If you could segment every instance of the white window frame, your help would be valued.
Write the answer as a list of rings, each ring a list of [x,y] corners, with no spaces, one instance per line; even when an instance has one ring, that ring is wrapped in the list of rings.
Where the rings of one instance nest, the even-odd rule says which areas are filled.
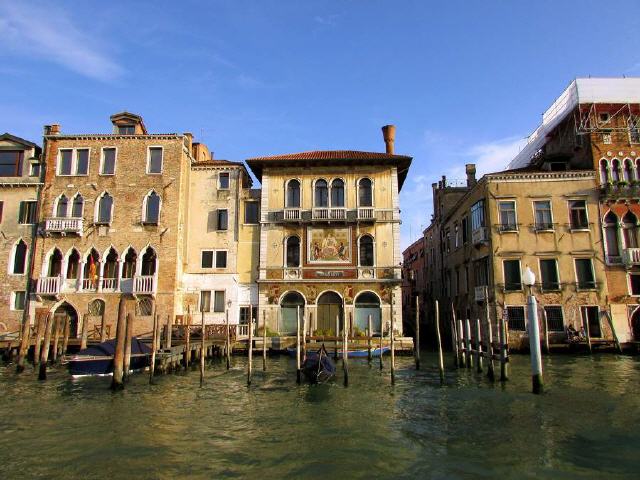
[[[526,333],[528,333],[529,322],[527,305],[519,304],[505,303],[503,307],[503,311],[507,311],[508,313],[508,308],[518,307],[523,309],[524,326],[525,330],[513,330],[516,331],[523,331]],[[510,320],[507,316],[507,328],[510,329]]]
[[[213,294],[212,296],[213,291],[211,290],[200,290],[199,295],[198,310],[201,312],[206,313],[210,313],[212,310],[212,304],[211,306]],[[208,291],[209,295],[209,307],[207,310],[203,310],[202,307],[203,293]]]
[[[27,273],[27,268],[30,251],[29,244],[21,237],[13,243],[11,249],[7,269],[8,275],[16,277],[24,277]],[[13,268],[14,268],[17,245],[21,242],[20,241],[24,242],[26,246],[25,258],[24,271],[23,273],[14,273]]]
[[[164,146],[160,145],[149,145],[147,148],[146,172],[147,175],[162,175],[164,171]],[[154,149],[160,149],[162,153],[161,168],[160,172],[150,172],[151,150]]]
[[[53,209],[52,216],[55,218],[69,218],[69,197],[67,197],[65,193],[61,193],[58,197],[55,198],[53,205]],[[59,217],[58,214],[58,208],[59,202],[63,196],[67,199],[67,209],[64,217]]]
[[[68,210],[68,214],[67,218],[71,218],[80,219],[84,218],[84,212],[86,204],[85,199],[85,197],[78,191],[71,197]],[[82,208],[81,215],[78,217],[74,217],[73,214],[73,207],[75,199],[79,196],[82,198]]]
[[[518,223],[517,200],[514,198],[499,198],[496,202],[497,213],[499,233],[518,233]],[[502,223],[500,205],[503,203],[513,203],[514,215],[514,221],[513,229],[504,229],[504,225]]]
[[[539,232],[548,232],[555,231],[555,223],[553,207],[553,202],[551,198],[536,198],[538,199],[533,199],[531,203],[532,207],[533,219],[534,231]],[[549,204],[550,221],[551,227],[549,228],[540,228],[538,227],[536,211],[536,203],[540,203],[543,202],[548,202]]]
[[[91,155],[92,151],[91,147],[59,147],[58,149],[56,169],[56,175],[62,177],[84,177],[89,176],[90,169],[91,165]],[[87,174],[77,174],[78,158],[78,150],[88,150],[87,169]],[[60,171],[62,156],[62,151],[72,151],[71,164],[71,174],[61,174]]]
[[[553,304],[546,304],[542,305],[542,312],[545,316],[545,318],[547,314],[546,309],[546,307],[559,307],[561,312],[562,318],[562,326],[563,326],[562,330],[547,330],[550,332],[557,333],[564,332],[566,328],[566,326],[564,308],[562,304],[555,304],[551,303]],[[548,318],[546,318],[547,324],[548,327]]]
[[[627,275],[627,279],[628,295],[632,297],[640,297],[640,293],[636,294],[635,295],[632,291],[631,284],[631,277],[635,275],[640,277],[640,273],[628,272]]]
[[[283,267],[286,269],[291,269],[300,268],[302,265],[302,240],[300,235],[296,234],[287,235],[284,239],[284,243],[283,246],[284,250],[283,263]],[[294,237],[298,238],[299,242],[299,261],[297,266],[287,266],[288,250],[288,240]]]
[[[503,289],[505,293],[509,293],[522,292],[524,287],[522,279],[522,258],[503,258],[501,264],[502,262],[502,271],[503,285]],[[520,278],[520,289],[506,289],[507,286],[505,270],[505,261],[518,261],[519,266]],[[489,267],[490,269],[490,264]]]
[[[374,180],[370,177],[368,176],[364,176],[356,179],[356,204],[358,208],[362,206],[360,205],[359,190],[359,185],[360,181],[364,179],[368,179],[371,183],[371,193],[372,205],[369,207],[362,207],[365,208],[374,208],[375,206],[375,187],[374,189],[375,184]]]
[[[228,232],[229,230],[229,219],[230,217],[228,208],[220,208],[216,209],[216,232]],[[221,229],[220,226],[220,219],[219,215],[220,215],[219,211],[226,211],[227,220],[226,222],[227,224],[225,229]]]
[[[325,177],[321,177],[313,180],[312,185],[312,209],[331,208],[331,204],[330,189],[331,191],[330,182]],[[321,180],[325,181],[327,184],[327,206],[317,206],[315,202],[316,202],[315,189],[316,183]]]
[[[162,196],[154,189],[152,189],[147,192],[143,198],[142,207],[141,217],[143,225],[160,225],[160,221],[162,209]],[[148,199],[152,192],[156,194],[159,199],[158,218],[156,223],[150,223],[146,217],[147,211],[147,203]]]
[[[541,291],[546,292],[553,292],[560,291],[562,288],[561,274],[557,257],[545,258],[543,257],[538,259],[538,272],[540,283],[540,287]],[[558,288],[550,290],[548,289],[544,289],[543,284],[543,278],[541,264],[542,266],[542,261],[548,261],[552,259],[555,263],[557,278]]]
[[[227,191],[231,190],[231,172],[229,171],[219,171],[217,175],[217,184],[218,190]],[[227,174],[228,178],[228,187],[225,188],[221,187],[221,185],[220,178],[221,174]]]
[[[243,217],[243,225],[259,225],[260,223],[261,212],[260,211],[260,202],[256,200],[244,200]],[[257,222],[250,223],[246,222],[246,216],[247,204],[257,204],[258,206]]]
[[[588,202],[585,198],[569,198],[567,201],[567,207],[568,223],[570,231],[574,232],[577,231],[590,231],[589,223],[590,225]],[[580,201],[584,202],[585,206],[585,212],[586,216],[587,226],[583,228],[573,228],[571,220],[571,203],[576,201]]]
[[[328,198],[329,208],[347,208],[347,183],[343,177],[332,177],[328,185]],[[333,182],[336,180],[341,180],[343,184],[343,195],[344,205],[340,206],[334,206],[332,200],[332,194]]]
[[[29,199],[27,200],[20,200],[18,203],[18,222],[17,220],[18,225],[33,225],[37,223],[38,223],[38,204],[36,199]],[[35,203],[36,207],[35,208],[35,212],[36,214],[33,222],[28,223],[24,223],[21,221],[20,214],[20,205],[23,203]]]
[[[596,277],[595,272],[594,262],[592,257],[573,257],[574,274],[575,278],[576,291],[591,291],[596,290],[598,285],[598,281]],[[577,273],[577,260],[590,260],[591,269],[593,281],[595,285],[593,288],[581,288],[579,284],[579,279]]]
[[[212,290],[213,309],[213,313],[224,313],[227,306],[226,304],[227,302],[227,297],[226,290]],[[219,292],[223,292],[224,297],[223,298],[223,309],[220,311],[216,311],[215,306],[216,302],[215,301],[216,293]]]
[[[228,269],[229,263],[229,253],[227,249],[216,249],[214,252],[214,268],[217,270],[224,270]],[[218,252],[225,252],[226,254],[226,266],[224,267],[220,267],[218,266],[217,257]]]
[[[99,169],[99,176],[114,176],[117,170],[118,158],[119,150],[117,146],[102,146],[101,149]],[[107,150],[111,150],[111,149],[115,150],[114,169],[114,173],[103,173],[104,163],[104,151]]]
[[[285,182],[284,199],[285,208],[289,208],[296,209],[294,208],[302,209],[303,203],[303,198],[304,192],[302,179],[297,177],[293,177],[295,178],[290,178]],[[288,206],[288,183],[294,180],[298,181],[299,185],[299,191],[300,201],[298,207]]]
[[[97,197],[95,202],[94,209],[94,223],[101,225],[111,225],[114,220],[115,198],[110,192],[105,190]],[[105,223],[99,221],[99,213],[100,201],[105,194],[109,194],[113,200],[111,205],[110,218],[109,222]]]
[[[26,294],[26,291],[20,290],[16,291],[12,291],[11,294],[11,299],[10,310],[13,311],[24,311],[24,306],[26,306],[27,299]],[[25,296],[24,300],[25,304],[22,309],[19,309],[15,307],[16,295],[19,292],[24,292]]]

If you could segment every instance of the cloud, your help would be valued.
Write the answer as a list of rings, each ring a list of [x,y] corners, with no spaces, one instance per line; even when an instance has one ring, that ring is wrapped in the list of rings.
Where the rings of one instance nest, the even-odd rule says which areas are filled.
[[[465,156],[467,160],[465,163],[475,163],[478,177],[488,173],[504,170],[510,161],[519,153],[526,143],[526,139],[521,137],[509,137],[507,138],[473,145],[467,149]],[[465,168],[464,165],[458,165],[450,171],[457,178],[466,178]]]
[[[42,3],[38,7],[21,2],[0,4],[0,45],[5,51],[51,61],[82,75],[102,81],[112,81],[124,75],[124,69],[97,46],[95,40],[76,27],[68,16],[58,8],[45,7]]]
[[[327,15],[323,16],[317,15],[314,17],[314,21],[320,25],[333,27],[337,26],[338,19],[343,15],[341,14],[329,14],[331,15]]]

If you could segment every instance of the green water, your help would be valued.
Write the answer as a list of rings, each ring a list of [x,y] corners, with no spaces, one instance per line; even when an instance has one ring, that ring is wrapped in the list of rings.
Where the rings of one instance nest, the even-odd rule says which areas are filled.
[[[236,357],[229,373],[219,361],[209,364],[204,387],[200,389],[198,371],[161,376],[150,387],[147,375],[134,375],[124,392],[112,393],[108,390],[109,378],[72,379],[62,370],[52,371],[47,382],[38,382],[32,374],[15,375],[13,365],[0,367],[0,478],[162,478],[377,478],[638,478],[640,474],[640,358],[609,355],[571,357],[558,355],[544,359],[546,395],[530,395],[528,356],[513,356],[510,382],[490,384],[485,377],[466,370],[448,370],[445,387],[440,385],[433,354],[424,353],[422,372],[414,371],[411,358],[399,358],[396,385],[391,387],[388,370],[370,369],[365,362],[350,361],[350,387],[343,388],[340,375],[334,384],[317,386],[295,385],[295,363],[286,357],[270,358],[266,375],[259,366],[250,389],[245,386],[245,358]]]

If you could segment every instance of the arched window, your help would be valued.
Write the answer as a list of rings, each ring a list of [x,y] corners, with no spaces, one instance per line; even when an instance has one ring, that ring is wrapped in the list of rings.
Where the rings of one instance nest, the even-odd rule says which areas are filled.
[[[324,179],[320,179],[315,182],[315,194],[314,203],[315,207],[328,207],[328,187],[327,183]]]
[[[343,180],[339,179],[334,179],[331,184],[331,207],[344,207],[345,203],[344,194],[344,184]]]
[[[286,244],[286,267],[300,267],[300,241],[299,237],[295,236],[287,237]]]
[[[49,258],[48,267],[48,277],[56,277],[61,274],[62,266],[62,259],[63,257],[61,252],[57,247],[51,254]]]
[[[156,253],[152,247],[148,247],[142,257],[142,265],[141,274],[146,276],[150,276],[156,274],[156,266],[157,258]]]
[[[99,275],[98,276],[99,268],[100,256],[94,248],[87,256],[84,268],[84,280],[87,284],[93,288],[96,288]]]
[[[300,183],[297,179],[293,179],[288,181],[286,191],[286,208],[300,208],[301,203],[300,192]]]
[[[149,224],[157,225],[159,223],[160,205],[160,197],[155,191],[151,191],[145,198],[144,205],[144,223]]]
[[[68,258],[66,279],[77,279],[78,277],[79,269],[80,255],[77,250],[73,249]]]
[[[362,178],[358,183],[358,206],[363,207],[369,207],[373,206],[372,185],[371,179],[366,178]]]
[[[621,178],[620,177],[620,164],[619,160],[615,159],[612,162],[611,173],[612,177],[612,181],[615,183],[619,182]]]
[[[129,278],[134,278],[136,268],[137,254],[136,252],[131,246],[127,251],[127,252],[124,258],[124,261],[122,273],[122,278],[128,279]]]
[[[611,211],[604,217],[605,240],[606,244],[607,258],[608,262],[614,262],[618,261],[620,256],[619,239],[619,233],[617,221],[617,216]]]
[[[105,192],[104,194],[100,196],[98,202],[97,219],[97,223],[102,224],[110,224],[112,220],[113,199],[109,193]]]
[[[63,194],[58,198],[56,206],[56,217],[60,218],[64,218],[67,217],[68,204],[68,200],[66,196]]]
[[[21,275],[25,273],[26,267],[27,249],[27,245],[21,238],[15,246],[13,258],[13,268],[12,273]]]
[[[82,196],[79,192],[73,197],[72,212],[71,216],[74,218],[81,218],[83,217],[83,213],[84,201]]]
[[[637,217],[629,210],[624,216],[622,220],[623,233],[624,241],[625,248],[638,248],[638,232]]]
[[[640,159],[636,159],[635,164],[635,178],[638,180],[640,180]]]
[[[374,251],[373,238],[369,235],[363,235],[359,241],[359,262],[360,266],[374,266]]]
[[[629,159],[625,159],[624,164],[623,177],[626,182],[630,182],[634,180],[633,165],[631,160]]]
[[[605,184],[609,183],[610,179],[609,174],[608,164],[607,160],[603,159],[600,162],[600,174],[601,184]]]
[[[103,272],[103,278],[113,279],[118,277],[118,255],[114,248],[111,248],[106,256],[105,261]]]

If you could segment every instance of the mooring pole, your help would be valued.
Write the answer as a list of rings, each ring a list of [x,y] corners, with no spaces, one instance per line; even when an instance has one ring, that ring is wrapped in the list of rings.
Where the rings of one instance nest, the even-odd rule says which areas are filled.
[[[299,385],[301,382],[301,375],[300,352],[300,307],[299,304],[296,308],[297,315],[296,336],[296,380]]]
[[[201,340],[200,363],[200,386],[202,386],[204,382],[205,366],[205,343],[206,335],[205,316],[205,312],[201,307]]]
[[[171,349],[172,343],[172,318],[171,314],[167,314],[167,333],[165,339],[165,349],[167,350]]]
[[[106,329],[106,314],[103,310],[101,320],[101,324],[100,343],[101,343],[105,342],[107,338]]]
[[[18,357],[17,362],[17,366],[16,370],[18,374],[25,370],[24,369],[24,365],[28,353],[30,337],[30,315],[25,315],[21,330],[21,338]]]
[[[266,313],[266,310],[263,310],[263,356],[263,371],[267,371],[267,344],[266,340],[267,336]]]
[[[159,344],[158,335],[159,315],[155,314],[153,319],[154,321],[153,326],[152,349],[152,354],[151,354],[149,382],[152,383],[155,371],[156,356],[156,352],[158,348],[158,342]]]
[[[252,368],[253,346],[253,332],[254,324],[253,307],[251,307],[250,310],[249,338],[248,341],[248,362],[247,381],[247,385],[250,386],[252,379]]]
[[[52,358],[52,362],[55,363],[57,362],[59,342],[60,330],[60,318],[58,318],[54,315],[53,339]]]
[[[419,302],[419,298],[417,295],[415,303],[416,304],[415,327],[415,336],[414,343],[415,341],[414,350],[415,362],[416,370],[420,370],[420,327]]]
[[[466,348],[464,328],[462,319],[458,319],[459,343],[459,367],[466,367]]]
[[[490,316],[488,290],[485,286],[485,291],[486,311],[485,311],[487,330],[487,346],[486,351],[488,354],[487,375],[490,380],[495,381],[494,362],[493,355],[494,357],[492,328]]]
[[[123,375],[124,380],[128,380],[130,375],[131,363],[132,339],[133,335],[134,313],[129,312],[126,317],[126,328],[125,347],[124,354],[123,371]]]
[[[62,346],[62,350],[61,355],[65,356],[68,348],[68,344],[70,332],[70,320],[69,316],[67,316],[64,321],[63,339]]]
[[[37,326],[35,342],[34,344],[33,363],[34,367],[38,366],[40,359],[40,355],[42,340],[46,326],[46,316],[36,315]]]
[[[44,342],[42,346],[39,368],[39,373],[38,380],[46,380],[47,375],[46,371],[50,347],[51,338],[53,327],[54,318],[53,313],[49,313],[46,318],[45,322],[44,335]]]
[[[230,352],[231,346],[230,333],[229,314],[228,307],[227,305],[226,314],[226,367],[228,371],[230,368]]]
[[[384,323],[382,317],[382,312],[380,312],[380,329],[379,350],[379,366],[380,370],[383,370],[383,364],[384,366],[383,359],[383,343]]]
[[[539,394],[543,392],[543,381],[541,355],[539,326],[538,321],[537,302],[535,297],[531,291],[531,286],[530,289],[527,302],[529,323],[529,332],[531,363],[532,375],[532,389],[534,394]]]
[[[438,345],[439,363],[439,370],[441,383],[444,383],[444,366],[442,346],[440,328],[440,323],[439,304],[437,300],[435,302],[435,319],[436,333]]]
[[[344,382],[344,386],[347,387],[349,382],[348,365],[348,330],[345,325],[343,328],[343,360]]]
[[[86,348],[87,348],[88,332],[88,319],[89,315],[88,314],[84,314],[83,316],[83,320],[81,334],[81,342],[80,349],[82,350]]]
[[[508,380],[508,374],[507,355],[508,347],[506,339],[506,323],[503,315],[500,319],[499,342],[500,340],[500,364],[501,370],[500,381],[504,382]]]
[[[368,360],[369,366],[371,366],[372,356],[372,317],[370,313],[368,316],[368,335],[367,333],[368,339]]]
[[[459,365],[459,359],[458,346],[459,348],[458,338],[457,325],[455,311],[453,303],[452,302],[451,307],[452,318],[451,323],[452,341],[453,345],[454,365],[457,368]]]
[[[116,345],[114,355],[114,362],[112,383],[111,388],[115,390],[123,388],[123,370],[126,330],[127,325],[126,316],[126,304],[124,295],[121,295],[119,303],[116,331]]]
[[[475,352],[477,373],[482,373],[483,369],[482,364],[482,358],[483,358],[481,334],[480,320],[478,317],[476,320],[476,350]]]
[[[184,326],[185,328],[184,332],[185,338],[184,365],[185,369],[188,369],[191,361],[191,351],[190,332],[191,316],[190,309],[190,305],[187,305],[187,314],[186,321]]]
[[[591,341],[590,330],[589,325],[588,310],[585,310],[585,312],[583,320],[583,325],[587,342],[588,350],[590,355],[592,352],[592,346]]]
[[[391,292],[390,313],[390,336],[391,358],[390,362],[391,364],[391,381],[392,385],[395,384],[395,334],[394,330],[395,328],[393,307],[394,303],[393,292]]]
[[[335,342],[334,355],[334,359],[337,360],[338,356],[338,339],[340,335],[339,322],[339,315],[336,315],[336,320],[335,327],[336,325],[335,334]]]
[[[467,317],[465,324],[465,334],[466,338],[465,340],[465,344],[467,360],[467,368],[473,368],[473,358],[471,344],[471,330],[470,321]]]

